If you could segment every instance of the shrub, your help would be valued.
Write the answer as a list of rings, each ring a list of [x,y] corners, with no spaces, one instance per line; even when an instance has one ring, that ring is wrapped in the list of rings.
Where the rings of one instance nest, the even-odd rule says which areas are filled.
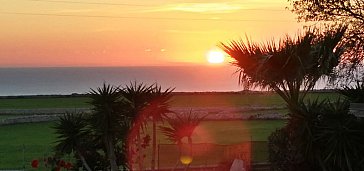
[[[274,171],[301,171],[310,170],[307,165],[303,165],[304,161],[303,157],[299,152],[295,145],[289,138],[289,131],[285,128],[281,128],[283,129],[278,129],[274,132],[268,137],[268,144],[269,160],[271,164],[271,170]]]
[[[340,99],[334,102],[324,101],[316,101],[306,103],[308,104],[301,103],[300,110],[303,117],[299,119],[299,126],[293,127],[289,125],[272,133],[269,139],[269,160],[272,165],[272,170],[277,171],[310,170],[321,170],[334,171],[339,169],[343,171],[355,171],[364,170],[364,148],[362,145],[364,142],[364,126],[363,121],[358,119],[349,112],[349,102]]]
[[[348,98],[349,101],[353,103],[364,103],[364,82],[361,82],[357,81],[355,87],[349,86],[347,86],[342,89],[338,90],[338,92]]]

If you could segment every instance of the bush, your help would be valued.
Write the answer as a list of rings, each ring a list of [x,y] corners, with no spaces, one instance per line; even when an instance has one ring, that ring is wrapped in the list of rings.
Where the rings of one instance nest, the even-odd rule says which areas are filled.
[[[322,161],[321,166],[322,169],[331,170],[336,170],[340,167],[342,171],[360,171],[364,170],[364,131],[363,122],[361,121],[349,112],[349,101],[338,101],[333,103],[326,103],[323,109],[323,112],[318,119],[318,123],[315,129],[313,136],[316,150],[320,156],[316,159]]]
[[[285,128],[281,128],[283,129],[278,129],[274,132],[268,137],[268,144],[269,160],[271,164],[271,170],[274,171],[299,171],[312,170],[307,167],[309,166],[304,164],[304,162],[303,155],[300,154],[297,148],[294,143],[293,144],[289,137],[289,131]]]
[[[300,107],[302,113],[301,118],[296,118],[295,123],[300,126],[293,127],[289,125],[272,133],[269,139],[269,160],[272,165],[272,170],[276,171],[311,170],[320,170],[335,171],[339,168],[343,171],[355,171],[364,170],[364,147],[361,145],[364,144],[364,125],[363,121],[358,119],[353,115],[349,113],[349,101],[343,101],[339,99],[335,102],[323,101],[313,101],[306,104],[302,103]]]
[[[349,101],[353,103],[364,103],[364,82],[361,82],[357,81],[355,87],[351,87],[347,86],[340,90],[338,90],[338,92],[348,98]]]

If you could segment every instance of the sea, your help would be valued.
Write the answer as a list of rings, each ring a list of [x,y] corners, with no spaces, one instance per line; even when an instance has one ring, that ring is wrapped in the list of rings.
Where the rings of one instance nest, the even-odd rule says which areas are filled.
[[[94,89],[101,86],[104,83],[122,87],[133,82],[149,84],[158,83],[163,89],[170,88],[175,88],[174,92],[222,92],[241,91],[242,87],[238,83],[238,73],[236,73],[237,68],[233,66],[144,66],[140,67],[76,67],[32,68],[0,68],[0,96],[36,95],[67,95],[75,93],[80,94],[89,92],[91,88]]]

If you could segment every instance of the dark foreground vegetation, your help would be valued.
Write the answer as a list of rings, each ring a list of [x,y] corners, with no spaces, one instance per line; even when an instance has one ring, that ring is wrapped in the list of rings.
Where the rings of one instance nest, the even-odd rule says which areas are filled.
[[[287,37],[275,45],[274,41],[263,44],[250,42],[236,41],[221,45],[225,52],[235,59],[234,63],[240,70],[240,81],[246,87],[257,87],[273,89],[286,103],[289,111],[289,117],[287,125],[273,133],[269,139],[269,146],[271,169],[284,171],[331,170],[356,171],[364,170],[364,148],[360,145],[364,143],[364,121],[349,111],[349,102],[344,99],[333,100],[327,99],[308,100],[307,95],[321,78],[333,78],[335,69],[342,62],[351,62],[344,59],[347,44],[343,43],[344,35],[349,27],[342,25],[328,29],[324,31],[310,30],[295,38]],[[357,86],[358,92],[362,91],[361,86]],[[347,88],[344,92],[348,92],[352,88]]]

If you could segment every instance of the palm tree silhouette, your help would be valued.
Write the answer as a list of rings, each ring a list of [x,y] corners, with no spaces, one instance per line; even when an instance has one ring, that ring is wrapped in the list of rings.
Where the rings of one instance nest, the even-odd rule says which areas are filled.
[[[295,151],[290,151],[290,154],[297,153],[294,160],[289,162],[302,164],[306,160],[313,160],[306,156],[313,156],[312,151],[312,144],[318,139],[325,139],[325,137],[313,137],[310,125],[315,114],[305,108],[304,100],[308,92],[313,89],[318,80],[325,77],[330,77],[334,69],[340,62],[345,49],[345,45],[340,43],[347,28],[344,25],[337,28],[330,28],[323,32],[312,30],[307,31],[303,36],[298,36],[294,38],[287,37],[279,41],[278,45],[273,41],[263,44],[253,43],[249,41],[245,42],[241,41],[233,41],[227,44],[221,44],[220,47],[235,60],[232,64],[238,67],[239,76],[239,80],[246,88],[257,87],[269,89],[273,90],[284,99],[290,111],[288,124],[284,129],[287,133],[289,142],[295,142],[294,146]],[[293,170],[303,169],[297,168]]]
[[[139,154],[137,160],[139,164],[139,169],[143,170],[142,148],[140,143],[141,139],[140,135],[143,130],[150,120],[152,121],[152,154],[151,169],[155,171],[156,145],[156,126],[158,121],[162,121],[166,114],[172,112],[168,109],[170,108],[169,103],[171,99],[173,89],[169,88],[163,91],[161,87],[157,84],[153,84],[149,86],[145,84],[133,82],[120,91],[123,97],[126,104],[126,113],[132,120],[133,129],[131,131],[129,139],[136,139],[137,143],[137,147]]]
[[[161,131],[171,142],[176,143],[179,149],[180,155],[181,156],[183,144],[183,138],[187,138],[187,142],[189,146],[188,154],[191,159],[192,159],[192,135],[195,129],[200,123],[204,118],[206,116],[201,116],[190,111],[188,114],[177,114],[176,113],[174,117],[167,117],[166,120],[168,122],[169,126],[160,126]],[[178,164],[178,160],[175,167],[176,168]],[[187,164],[186,169],[188,166]]]
[[[339,64],[341,56],[344,52],[344,45],[340,43],[347,27],[340,27],[334,30],[329,30],[320,34],[316,31],[309,30],[302,36],[298,36],[295,38],[287,37],[279,41],[278,46],[273,40],[264,44],[253,43],[248,40],[247,42],[241,41],[232,41],[226,44],[222,43],[220,46],[228,55],[234,59],[233,65],[238,66],[239,78],[240,83],[246,88],[259,87],[265,89],[269,89],[273,90],[283,98],[287,103],[293,114],[300,114],[297,111],[298,103],[304,99],[308,91],[312,90],[318,80],[323,77],[332,74],[333,68]]]
[[[111,171],[115,171],[119,170],[117,164],[115,151],[115,146],[117,139],[118,134],[122,131],[120,123],[120,114],[122,110],[122,103],[118,87],[111,86],[104,83],[102,87],[97,88],[96,90],[92,89],[89,94],[91,98],[90,104],[94,107],[92,108],[93,112],[90,119],[90,122],[92,129],[97,137],[102,141],[106,150],[106,154],[110,163]]]
[[[98,167],[109,167],[113,171],[120,170],[119,165],[125,168],[133,169],[131,160],[135,157],[130,155],[130,151],[134,148],[138,149],[140,155],[136,155],[140,170],[143,170],[143,163],[142,144],[143,139],[141,136],[144,132],[149,121],[153,122],[153,140],[152,163],[152,170],[155,169],[156,141],[156,132],[157,122],[161,121],[170,112],[169,107],[173,89],[169,88],[163,91],[161,87],[155,84],[149,86],[145,84],[135,82],[122,88],[109,85],[104,83],[103,86],[96,89],[92,89],[89,93],[91,100],[90,104],[93,106],[91,114],[87,117],[85,115],[71,114],[63,116],[55,127],[58,138],[56,150],[63,154],[65,153],[70,154],[73,150],[77,154],[82,161],[84,166],[89,170],[91,170],[86,161],[88,159],[89,163],[104,160],[93,166]],[[93,155],[83,156],[86,152]],[[105,152],[99,154],[97,150]],[[108,164],[103,161],[107,158]]]
[[[174,89],[169,88],[163,91],[159,85],[155,84],[152,89],[150,95],[150,99],[148,105],[144,110],[147,115],[151,118],[152,122],[152,153],[151,170],[154,171],[155,169],[155,162],[156,156],[157,142],[156,144],[157,139],[156,135],[157,129],[156,131],[157,126],[157,122],[162,121],[167,117],[166,113],[172,113],[169,108],[170,108],[169,104],[171,100],[172,96],[172,94],[171,94]]]
[[[88,148],[87,147],[91,145],[87,143],[89,138],[88,133],[86,130],[87,123],[86,120],[87,120],[83,114],[67,114],[61,116],[59,121],[54,125],[55,132],[57,135],[57,139],[56,144],[54,148],[56,152],[63,154],[70,154],[74,153],[80,158],[83,165],[88,171],[92,171],[84,156]]]

